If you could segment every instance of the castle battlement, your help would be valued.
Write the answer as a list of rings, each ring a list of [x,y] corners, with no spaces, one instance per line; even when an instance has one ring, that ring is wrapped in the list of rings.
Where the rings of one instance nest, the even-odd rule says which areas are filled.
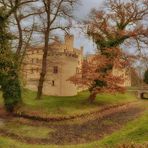
[[[48,53],[48,56],[65,56],[69,57],[78,58],[78,56],[75,52],[71,52],[64,50],[64,52],[52,52]]]

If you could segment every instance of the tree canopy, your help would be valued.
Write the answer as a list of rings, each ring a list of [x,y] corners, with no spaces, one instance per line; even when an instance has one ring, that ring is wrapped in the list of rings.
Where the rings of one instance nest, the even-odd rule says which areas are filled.
[[[147,39],[148,31],[147,27],[143,24],[145,17],[148,13],[148,3],[144,0],[139,0],[135,1],[131,0],[127,1],[119,0],[107,0],[104,6],[98,10],[97,9],[93,9],[88,20],[85,21],[84,24],[87,28],[87,35],[96,43],[98,51],[94,57],[90,62],[84,62],[80,73],[81,73],[82,77],[78,74],[71,79],[75,83],[79,85],[84,85],[88,86],[91,94],[90,96],[90,100],[94,100],[97,93],[102,92],[110,91],[111,92],[117,92],[122,90],[121,86],[122,76],[116,76],[112,74],[113,69],[115,68],[127,69],[129,66],[131,58],[124,53],[121,45],[127,45],[127,43],[132,43],[136,41],[137,47],[141,47],[140,44],[147,44]]]
[[[17,66],[17,62],[15,59],[15,57],[11,49],[11,45],[9,41],[12,39],[12,35],[8,32],[8,20],[11,14],[16,10],[19,3],[17,0],[15,1],[15,5],[12,9],[8,10],[5,6],[1,7],[0,8],[0,83],[3,94],[4,101],[5,105],[7,111],[12,112],[16,106],[20,103],[21,103],[21,89],[19,79]]]

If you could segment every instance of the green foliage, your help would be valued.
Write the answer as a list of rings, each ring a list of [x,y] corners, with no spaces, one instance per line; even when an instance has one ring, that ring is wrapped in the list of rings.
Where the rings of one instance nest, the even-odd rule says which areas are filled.
[[[148,68],[145,72],[144,77],[144,81],[147,85],[148,83]]]
[[[6,81],[4,82],[2,86],[3,94],[3,95],[5,106],[7,110],[8,111],[12,112],[14,108],[21,100],[20,101],[21,97],[21,89],[19,84],[21,83],[19,81],[16,73],[13,78],[11,74],[6,78],[5,79]]]
[[[7,30],[8,24],[8,17],[7,10],[4,8],[6,7],[0,7],[0,84],[2,88],[1,88],[3,92],[4,103],[7,111],[12,112],[17,104],[21,102],[21,89],[18,74],[17,61],[16,61],[13,53],[11,50],[9,40],[13,38],[12,37],[10,33],[9,34]]]

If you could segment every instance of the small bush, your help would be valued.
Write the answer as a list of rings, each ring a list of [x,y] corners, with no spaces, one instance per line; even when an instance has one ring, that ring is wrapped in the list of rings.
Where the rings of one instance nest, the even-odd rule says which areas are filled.
[[[13,112],[14,109],[16,105],[20,103],[21,101],[21,92],[20,83],[17,76],[16,78],[15,76],[15,79],[8,79],[5,81],[5,85],[2,86],[3,94],[4,101],[5,105],[7,111],[12,112]]]

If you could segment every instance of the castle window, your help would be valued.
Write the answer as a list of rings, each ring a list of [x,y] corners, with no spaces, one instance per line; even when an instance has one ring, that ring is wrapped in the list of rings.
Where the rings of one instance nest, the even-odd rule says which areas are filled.
[[[58,73],[58,66],[54,66],[53,69],[53,73],[56,74]]]
[[[55,82],[56,81],[52,80],[52,86],[55,86]]]
[[[31,72],[33,75],[34,70],[32,67]]]

